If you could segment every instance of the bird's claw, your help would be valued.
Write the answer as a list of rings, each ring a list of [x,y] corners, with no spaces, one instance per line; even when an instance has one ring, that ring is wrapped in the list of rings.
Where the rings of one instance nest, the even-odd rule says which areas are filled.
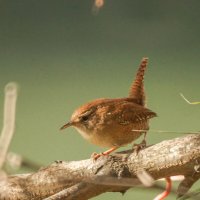
[[[92,152],[91,158],[95,161],[100,157],[104,155],[103,153],[98,153],[94,152],[93,154]]]
[[[137,153],[138,154],[140,150],[144,149],[147,145],[146,144],[146,140],[141,140],[143,141],[139,144],[133,144],[133,148],[132,146],[133,151]]]

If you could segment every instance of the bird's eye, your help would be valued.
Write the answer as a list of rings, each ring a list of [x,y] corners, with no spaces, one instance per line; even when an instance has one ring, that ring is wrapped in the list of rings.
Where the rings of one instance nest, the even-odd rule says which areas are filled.
[[[80,116],[80,121],[85,122],[89,119],[92,113],[92,110],[89,110],[87,111]]]
[[[90,118],[89,117],[87,114],[86,116],[82,116],[81,119],[82,121],[86,121]]]
[[[88,121],[93,112],[93,110],[89,110],[85,112],[79,117],[80,121],[84,122]]]

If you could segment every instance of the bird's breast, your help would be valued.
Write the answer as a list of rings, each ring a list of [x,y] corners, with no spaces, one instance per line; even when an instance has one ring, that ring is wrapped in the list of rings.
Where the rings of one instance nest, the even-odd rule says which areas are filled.
[[[125,126],[123,125],[118,124],[117,126],[115,123],[115,125],[108,126],[110,125],[102,126],[101,125],[101,129],[96,128],[96,129],[89,130],[85,130],[81,128],[76,128],[78,132],[82,135],[82,137],[89,141],[89,142],[102,147],[106,147],[123,146],[128,144],[132,142],[142,135],[144,133],[142,132],[134,131],[134,129],[136,130],[140,129],[147,128],[147,125],[145,128],[143,125],[143,127],[131,124]]]

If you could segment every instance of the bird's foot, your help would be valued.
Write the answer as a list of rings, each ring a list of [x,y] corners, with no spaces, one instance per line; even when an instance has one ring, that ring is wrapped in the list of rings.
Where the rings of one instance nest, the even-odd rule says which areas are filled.
[[[95,161],[100,157],[104,155],[103,153],[98,153],[94,152],[93,154],[92,152],[91,158]]]
[[[142,141],[140,144],[133,144],[133,148],[132,146],[133,151],[137,153],[138,154],[140,150],[144,149],[147,145],[146,144],[146,140],[145,139],[143,140]]]
[[[99,153],[93,153],[91,156],[91,157],[93,160],[97,160],[99,157],[108,155],[112,152],[118,148],[119,147],[114,147],[104,152],[97,154]]]

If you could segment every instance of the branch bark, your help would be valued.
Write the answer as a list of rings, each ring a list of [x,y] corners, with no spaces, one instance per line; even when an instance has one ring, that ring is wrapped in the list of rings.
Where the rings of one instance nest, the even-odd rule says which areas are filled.
[[[105,192],[113,191],[114,192],[123,192],[137,184],[139,184],[138,175],[141,171],[145,171],[156,180],[162,178],[178,175],[184,175],[186,178],[179,188],[179,196],[184,195],[196,180],[197,181],[200,177],[199,165],[200,161],[200,134],[192,134],[183,137],[167,140],[144,149],[138,153],[130,151],[116,153],[112,155],[100,158],[95,162],[91,159],[79,161],[63,162],[65,161],[57,161],[46,167],[41,169],[35,173],[10,176],[0,181],[0,199],[13,200],[22,200],[31,199],[35,200],[44,199],[48,200],[61,199],[74,199],[85,200],[93,197]],[[188,184],[187,181],[188,177],[191,177]],[[187,185],[187,189],[183,188]]]

